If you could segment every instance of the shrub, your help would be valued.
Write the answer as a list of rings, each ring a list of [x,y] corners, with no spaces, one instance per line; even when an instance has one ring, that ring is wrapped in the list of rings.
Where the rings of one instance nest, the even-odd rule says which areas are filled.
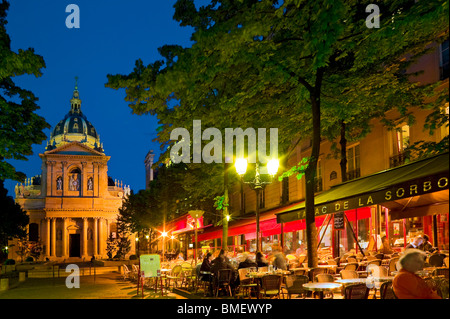
[[[30,257],[27,257],[25,261],[28,262],[33,262],[34,261],[33,257],[29,256]]]
[[[14,265],[15,264],[15,260],[13,259],[7,259],[4,263],[4,265]]]
[[[130,255],[129,260],[137,260],[138,259],[137,256],[133,254],[134,255]]]

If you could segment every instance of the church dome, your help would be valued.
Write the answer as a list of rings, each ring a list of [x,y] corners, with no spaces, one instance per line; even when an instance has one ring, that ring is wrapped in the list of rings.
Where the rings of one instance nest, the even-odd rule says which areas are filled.
[[[71,104],[71,109],[65,116],[54,128],[51,133],[50,138],[47,145],[46,150],[51,150],[68,143],[74,142],[78,142],[98,151],[103,152],[103,148],[100,142],[100,137],[95,128],[88,120],[81,110],[81,102],[77,86],[75,88],[72,99],[70,100]]]

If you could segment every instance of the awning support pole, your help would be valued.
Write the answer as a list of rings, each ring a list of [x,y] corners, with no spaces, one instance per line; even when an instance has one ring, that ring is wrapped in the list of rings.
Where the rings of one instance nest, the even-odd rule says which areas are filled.
[[[332,218],[331,215],[332,217],[331,213],[329,216],[331,217],[329,218],[327,224],[323,233],[320,239],[318,244],[317,249],[319,249],[321,242],[323,239],[328,226]],[[319,232],[319,234],[321,230],[320,228]],[[322,225],[323,227],[323,224]]]
[[[345,213],[344,214],[345,218],[352,233],[359,248],[363,256],[364,258],[365,256],[364,251],[362,249],[357,238],[349,221]]]

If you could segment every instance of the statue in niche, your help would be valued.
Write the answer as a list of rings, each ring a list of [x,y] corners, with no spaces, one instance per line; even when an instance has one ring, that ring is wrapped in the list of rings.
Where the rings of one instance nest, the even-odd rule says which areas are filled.
[[[93,233],[91,228],[89,227],[87,231],[87,234],[88,240],[92,240],[93,238]]]
[[[58,177],[56,181],[56,189],[58,190],[62,190],[62,178],[60,177]]]
[[[62,230],[59,229],[56,234],[57,240],[62,240]]]
[[[88,180],[87,185],[87,189],[91,191],[93,190],[93,181],[91,176]]]
[[[70,190],[73,191],[78,191],[79,189],[79,183],[78,174],[72,174],[70,178]]]

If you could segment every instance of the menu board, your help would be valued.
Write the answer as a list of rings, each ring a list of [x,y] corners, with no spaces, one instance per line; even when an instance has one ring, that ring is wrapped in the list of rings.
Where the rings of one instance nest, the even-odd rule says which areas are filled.
[[[160,275],[160,271],[161,267],[160,262],[160,256],[157,254],[148,254],[146,255],[141,255],[140,258],[140,267],[141,275],[144,277],[159,277]]]
[[[345,228],[345,220],[344,212],[339,212],[334,214],[334,229],[337,230],[344,230]]]

